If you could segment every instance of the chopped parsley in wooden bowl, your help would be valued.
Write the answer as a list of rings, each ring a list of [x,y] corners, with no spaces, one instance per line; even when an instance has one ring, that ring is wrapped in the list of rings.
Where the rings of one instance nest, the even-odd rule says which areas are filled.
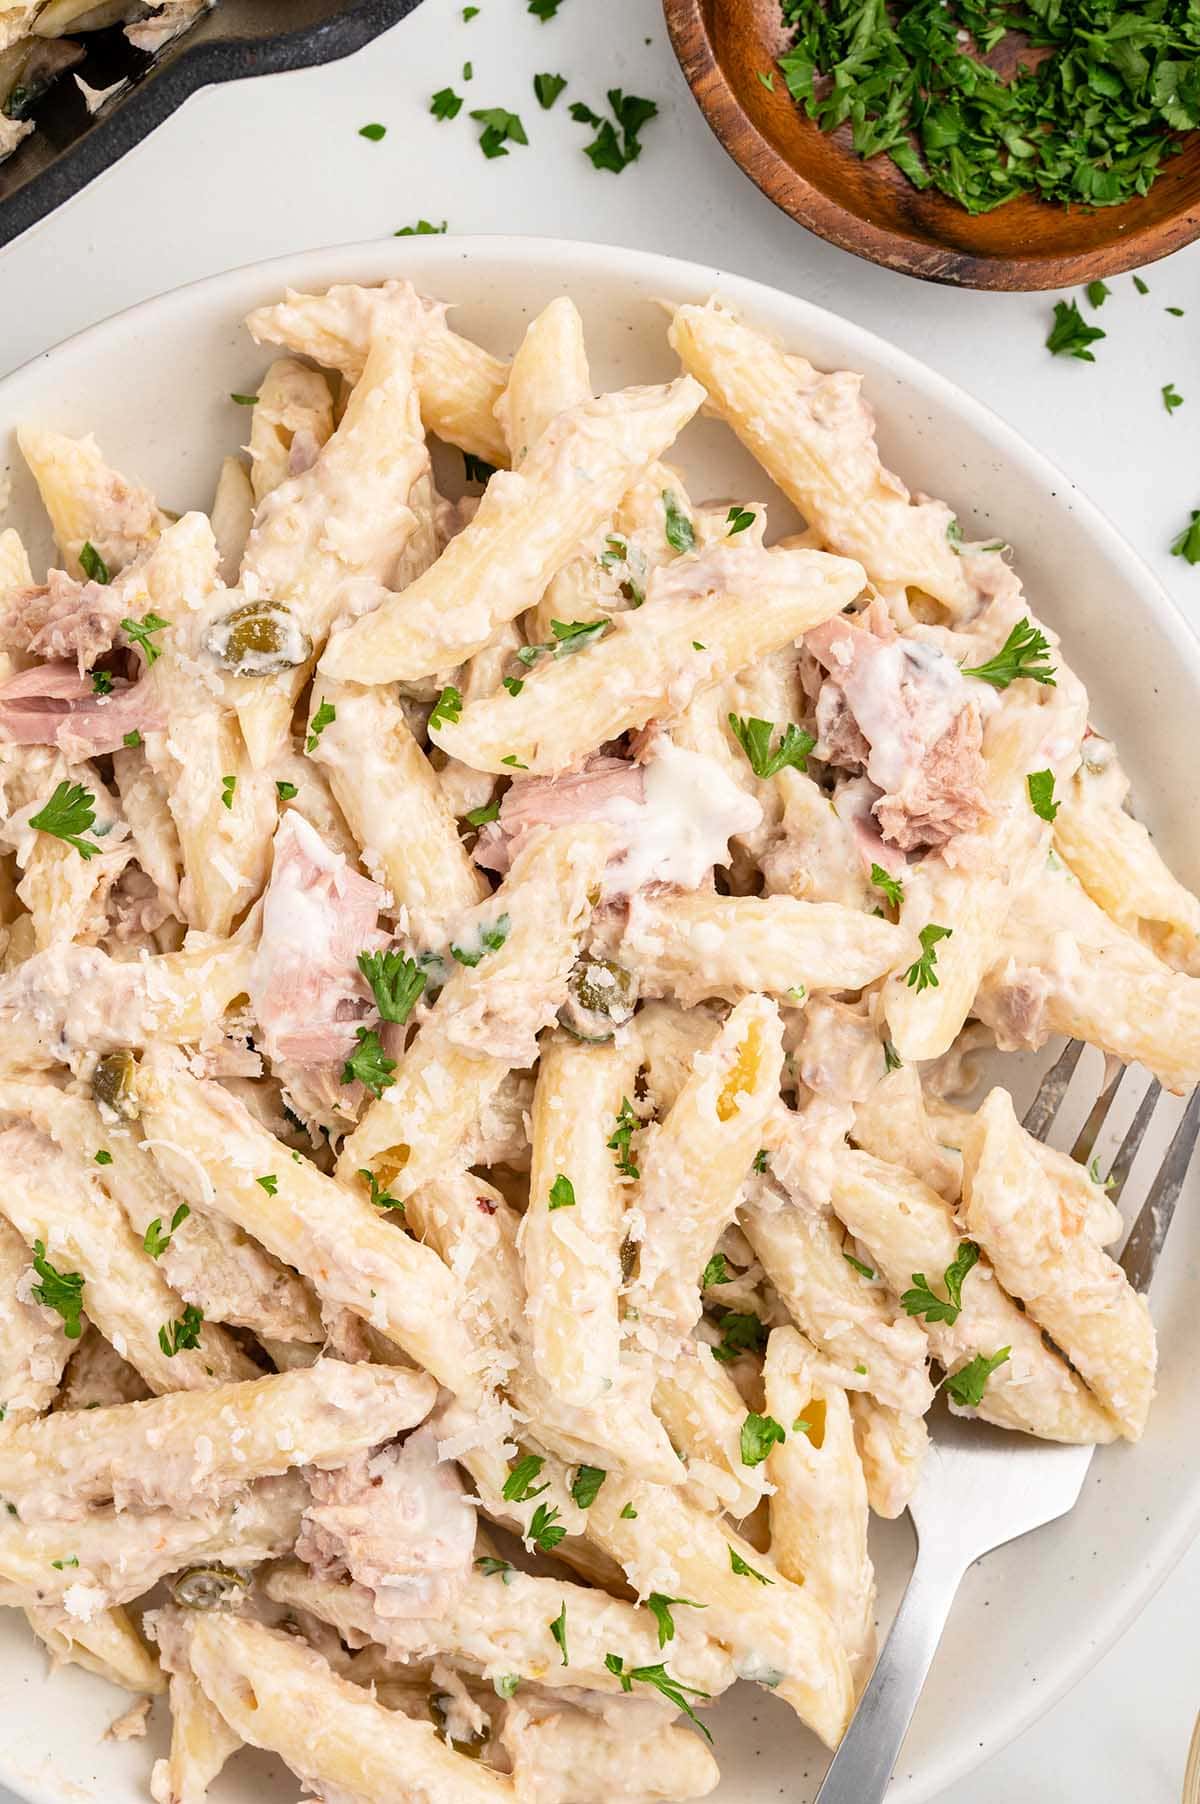
[[[1116,273],[1165,255],[1200,235],[1200,10],[1185,0],[947,0],[885,6],[882,0],[663,0],[675,51],[712,128],[738,163],[777,204],[808,228],[844,248],[906,273],[964,286],[1046,289]]]

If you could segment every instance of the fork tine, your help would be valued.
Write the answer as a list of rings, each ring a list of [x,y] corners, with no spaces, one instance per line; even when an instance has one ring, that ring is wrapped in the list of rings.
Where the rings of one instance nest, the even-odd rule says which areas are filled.
[[[1057,1114],[1083,1051],[1083,1041],[1072,1038],[1066,1045],[1056,1061],[1046,1074],[1032,1103],[1023,1118],[1022,1124],[1033,1137],[1044,1141]]]
[[[1127,1068],[1119,1066],[1096,1100],[1081,1129],[1071,1150],[1071,1157],[1079,1163],[1087,1164],[1117,1092],[1127,1072]]]
[[[1200,1092],[1200,1087],[1192,1093],[1161,1166],[1131,1231],[1120,1262],[1131,1284],[1141,1292],[1148,1288],[1179,1197],[1200,1132]]]
[[[1118,1202],[1162,1091],[1161,1083],[1155,1078],[1148,1087],[1141,1100],[1132,1122],[1111,1164],[1106,1181],[1106,1188],[1113,1203]]]

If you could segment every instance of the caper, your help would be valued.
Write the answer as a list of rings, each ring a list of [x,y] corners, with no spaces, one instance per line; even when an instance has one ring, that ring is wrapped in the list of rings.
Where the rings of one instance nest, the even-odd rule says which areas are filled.
[[[617,1029],[632,1019],[637,1001],[637,979],[628,969],[608,960],[584,956],[575,963],[568,980],[568,996],[558,1013],[558,1021],[568,1032],[581,1041],[597,1043],[612,1039]]]
[[[470,1759],[480,1760],[490,1738],[489,1730],[474,1736],[469,1740],[462,1740],[451,1737],[447,1732],[449,1715],[457,1700],[446,1694],[433,1694],[429,1700],[429,1714],[437,1729],[453,1750]]]
[[[622,1281],[628,1283],[636,1270],[639,1256],[639,1243],[627,1235],[622,1241],[619,1250],[619,1258]]]
[[[187,1567],[169,1583],[174,1602],[184,1608],[209,1611],[237,1609],[248,1591],[249,1579],[241,1572],[218,1563]]]
[[[240,676],[270,676],[303,664],[312,656],[312,642],[284,603],[263,600],[243,603],[209,626],[204,639],[205,648],[225,670]]]
[[[98,1061],[92,1075],[92,1090],[95,1100],[126,1120],[136,1119],[139,1111],[135,1090],[136,1066],[132,1051],[126,1048],[103,1055]]]

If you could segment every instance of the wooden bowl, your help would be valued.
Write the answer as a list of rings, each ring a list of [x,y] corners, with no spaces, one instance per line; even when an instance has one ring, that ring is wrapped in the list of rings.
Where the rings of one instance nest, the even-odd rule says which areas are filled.
[[[850,149],[848,126],[826,135],[801,112],[777,71],[773,93],[758,80],[788,43],[778,0],[663,0],[672,45],[691,89],[714,132],[731,156],[773,202],[807,228],[843,249],[909,275],[954,285],[1011,290],[1059,288],[1143,266],[1200,237],[1200,132],[1191,134],[1183,153],[1167,161],[1148,195],[1114,207],[1069,211],[1033,198],[1020,198],[987,214],[973,216],[935,189],[918,192],[885,154],[865,162]]]

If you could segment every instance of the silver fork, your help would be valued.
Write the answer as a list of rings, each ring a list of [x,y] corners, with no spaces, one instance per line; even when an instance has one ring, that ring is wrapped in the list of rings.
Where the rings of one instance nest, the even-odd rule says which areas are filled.
[[[893,1626],[851,1723],[813,1804],[879,1804],[885,1793],[962,1577],[979,1557],[1070,1512],[1079,1497],[1094,1448],[1049,1444],[941,1413],[909,1511],[919,1540],[917,1559]],[[1120,1262],[1135,1289],[1148,1289],[1200,1131],[1200,1091],[1192,1094],[1127,1240]],[[1071,1041],[1046,1075],[1023,1124],[1044,1141],[1057,1114],[1084,1047],[1080,1041]],[[1155,1080],[1144,1095],[1109,1171],[1110,1193],[1115,1200],[1128,1177],[1162,1090]],[[1087,1162],[1125,1073],[1120,1067],[1099,1095],[1072,1149],[1072,1157]]]

